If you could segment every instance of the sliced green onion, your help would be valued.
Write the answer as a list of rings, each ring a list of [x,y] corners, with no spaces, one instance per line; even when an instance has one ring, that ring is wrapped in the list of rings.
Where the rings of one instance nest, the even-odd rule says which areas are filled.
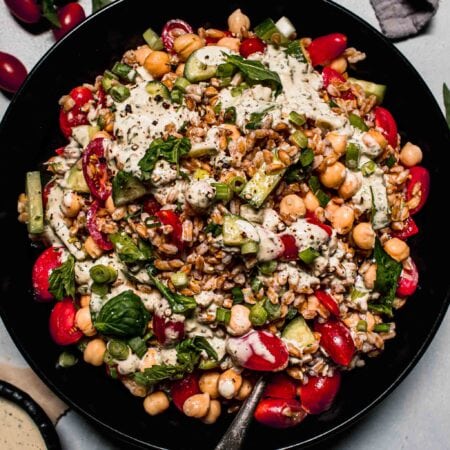
[[[310,247],[299,252],[299,257],[305,264],[309,264],[313,263],[315,259],[321,254],[314,249]]]
[[[221,78],[219,83],[219,87],[224,88],[222,87],[227,87],[231,84],[232,78],[230,77],[223,77],[225,78]]]
[[[281,33],[272,19],[268,18],[254,28],[254,33],[264,41],[269,42],[273,42],[279,44],[285,43],[289,40],[283,35]]]
[[[291,135],[291,140],[294,144],[303,149],[307,147],[308,143],[308,138],[302,131],[298,130]]]
[[[367,322],[364,320],[359,320],[356,327],[357,331],[364,332],[368,331],[367,330]]]
[[[106,70],[103,75],[102,82],[102,86],[104,90],[108,93],[113,86],[118,83],[118,77],[110,71]]]
[[[218,367],[219,363],[219,362],[213,359],[201,359],[198,365],[198,369],[201,370],[210,370],[215,368]]]
[[[377,167],[376,163],[373,161],[368,161],[361,167],[361,171],[364,176],[368,176],[372,175],[375,171]]]
[[[353,143],[349,143],[347,146],[346,150],[346,154],[345,161],[347,167],[351,169],[355,169],[358,167],[360,155],[360,150],[359,146]]]
[[[217,74],[216,72],[217,77],[222,78],[229,77],[233,76],[236,71],[236,67],[232,64],[228,63],[226,63],[218,65],[217,70]]]
[[[233,298],[233,304],[240,304],[244,302],[244,297],[242,289],[238,287],[234,287],[231,291]]]
[[[126,81],[133,82],[135,81],[136,75],[137,75],[135,70],[130,66],[126,64],[120,62],[116,62],[111,70],[112,73]]]
[[[271,321],[278,319],[281,315],[281,306],[278,304],[273,304],[267,296],[264,300],[264,307],[268,314],[268,319]]]
[[[292,111],[289,115],[289,121],[295,125],[297,126],[301,126],[305,124],[306,122],[306,118],[304,114],[300,114],[294,111]]]
[[[135,337],[129,340],[128,339],[128,344],[132,351],[140,358],[141,358],[146,354],[147,350],[147,346],[144,339],[140,337]]]
[[[365,123],[363,119],[359,116],[353,113],[350,113],[349,116],[349,121],[352,126],[361,130],[362,131],[368,131],[369,128],[368,127]]]
[[[157,50],[157,51],[165,49],[162,41],[158,34],[150,28],[148,28],[142,35],[145,41],[152,50]]]
[[[118,379],[119,377],[119,375],[116,367],[113,366],[109,366],[108,369],[109,376],[113,379]]]
[[[314,194],[321,189],[321,185],[319,180],[317,176],[311,176],[308,181],[308,184],[311,190]]]
[[[235,176],[229,181],[229,185],[232,191],[236,193],[240,193],[243,189],[246,183],[246,179],[244,177],[240,176]]]
[[[216,320],[219,322],[226,324],[228,324],[230,320],[231,316],[231,312],[229,309],[221,308],[217,308],[216,313]]]
[[[106,284],[93,283],[91,286],[91,292],[101,297],[104,297],[108,292],[108,285]]]
[[[224,113],[224,122],[228,124],[235,124],[237,115],[235,107],[227,107]]]
[[[219,201],[223,200],[226,201],[230,200],[232,193],[230,187],[225,183],[212,183],[212,185],[215,189],[215,199]]]
[[[114,282],[117,278],[117,271],[113,267],[99,264],[90,268],[89,272],[91,277],[94,282],[99,284],[110,283]]]
[[[177,89],[173,89],[170,94],[171,101],[174,103],[176,103],[181,104],[183,100],[183,95],[181,91]]]
[[[379,324],[376,324],[374,327],[373,331],[379,333],[386,333],[390,331],[391,327],[392,326],[388,323],[383,323]]]
[[[306,167],[310,165],[314,160],[314,153],[312,149],[308,148],[307,148],[303,150],[300,155],[300,159],[299,159],[302,166],[302,167]]]
[[[176,80],[173,87],[183,92],[185,92],[187,87],[191,84],[187,79],[183,77],[180,77],[176,79]]]
[[[58,362],[58,366],[59,366],[63,368],[68,368],[72,367],[78,362],[78,358],[74,355],[68,352],[64,351],[59,355]]]
[[[259,249],[259,245],[257,242],[250,240],[242,245],[241,248],[241,254],[245,255],[248,254],[255,254],[257,253]]]
[[[183,288],[187,286],[189,282],[188,277],[186,273],[181,271],[175,273],[171,275],[171,281],[176,288]]]
[[[390,155],[385,161],[384,163],[388,168],[392,168],[396,163],[397,161],[394,155]]]
[[[277,266],[277,262],[274,260],[270,261],[267,261],[260,264],[259,268],[261,273],[265,275],[269,275],[273,273],[276,270]]]
[[[255,277],[251,282],[251,288],[254,293],[259,292],[262,287],[263,287],[263,283],[262,282],[259,278]]]
[[[330,198],[323,190],[320,189],[314,193],[317,198],[321,207],[325,208],[331,199]]]
[[[268,314],[266,310],[262,304],[262,302],[257,303],[251,307],[250,312],[249,318],[253,326],[263,326],[266,321],[268,317]]]
[[[129,349],[128,345],[124,342],[119,340],[113,340],[109,341],[107,347],[108,351],[113,358],[117,360],[124,360],[128,358],[129,354]]]
[[[109,93],[113,99],[117,102],[122,102],[129,98],[130,94],[130,90],[125,86],[119,84],[114,86],[109,90]]]

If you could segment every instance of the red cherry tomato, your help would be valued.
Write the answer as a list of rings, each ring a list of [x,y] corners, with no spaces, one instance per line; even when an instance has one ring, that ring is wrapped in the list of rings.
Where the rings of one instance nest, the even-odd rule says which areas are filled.
[[[174,211],[170,210],[159,210],[155,214],[163,225],[168,225],[172,227],[171,237],[174,244],[178,247],[179,251],[182,251],[184,246],[182,239],[182,224],[178,215]]]
[[[53,295],[49,291],[49,277],[52,271],[53,270],[61,265],[61,250],[54,247],[49,247],[41,253],[35,262],[32,271],[32,282],[37,301],[50,301],[54,299]]]
[[[283,244],[284,248],[284,250],[281,256],[282,260],[297,260],[298,258],[299,250],[296,244],[296,241],[294,236],[289,234],[285,234],[280,236],[280,238]]]
[[[80,106],[80,107],[84,105],[89,101],[93,99],[93,95],[90,89],[86,87],[82,86],[80,86],[71,90],[70,94],[69,94],[71,98],[75,101],[75,105]]]
[[[400,297],[406,297],[410,296],[414,294],[418,286],[419,278],[419,273],[417,267],[412,258],[408,258],[408,259],[404,265],[398,281],[398,284],[396,294]]]
[[[396,122],[394,118],[390,112],[385,108],[378,106],[374,109],[375,119],[375,123],[376,127],[380,128],[383,134],[387,141],[392,147],[396,148],[398,143],[398,130]]]
[[[67,4],[62,7],[57,11],[57,15],[60,22],[61,26],[60,28],[54,28],[53,33],[56,40],[60,39],[64,36],[71,30],[83,21],[86,17],[83,7],[78,3],[72,2]]]
[[[199,393],[200,391],[198,381],[198,375],[194,373],[189,374],[182,379],[174,382],[171,387],[171,395],[173,402],[178,409],[183,413],[183,406],[185,401],[190,397]]]
[[[180,340],[184,337],[184,322],[180,321],[171,320],[167,318],[163,317],[156,313],[155,313],[152,320],[153,330],[156,338],[160,344],[165,345],[174,343]]]
[[[0,89],[4,90],[8,92],[15,93],[20,87],[24,81],[27,75],[27,71],[25,67],[22,62],[12,55],[4,52],[0,52]]]
[[[108,236],[99,229],[97,222],[97,214],[100,207],[99,203],[94,200],[86,215],[87,223],[87,227],[90,235],[96,244],[103,250],[108,251],[113,249],[113,245],[109,240]]]
[[[257,421],[269,427],[282,429],[292,427],[298,425],[307,415],[300,402],[294,399],[270,398],[265,398],[259,402],[255,410],[254,416]]]
[[[311,59],[312,66],[325,65],[341,55],[345,50],[347,46],[347,36],[340,33],[334,33],[319,37],[313,40],[307,49]]]
[[[56,304],[52,311],[51,311],[49,323],[49,330],[52,338],[57,345],[70,345],[76,343],[83,337],[83,333],[75,327],[75,318],[77,310],[72,300],[70,299],[64,299]]]
[[[53,188],[54,184],[55,183],[51,182],[45,185],[42,192],[43,206],[45,210],[46,207],[48,202],[48,198],[50,194],[51,189]]]
[[[329,226],[323,223],[318,219],[314,213],[308,211],[306,214],[306,219],[308,223],[313,224],[321,228],[331,237],[332,235],[332,227]]]
[[[239,49],[240,55],[247,59],[251,54],[259,52],[263,53],[266,49],[266,45],[261,39],[257,37],[247,38],[242,41]]]
[[[229,353],[236,362],[241,366],[248,369],[258,371],[266,371],[275,372],[284,369],[288,363],[289,354],[286,346],[281,339],[269,332],[260,330],[256,331],[254,330],[243,336],[235,338],[228,339],[228,347]]]
[[[101,107],[105,107],[106,105],[106,94],[102,87],[101,87],[97,90],[96,95],[98,103]]]
[[[282,373],[278,373],[273,376],[270,380],[265,389],[263,394],[263,398],[274,398],[291,399],[295,399],[297,394],[297,386],[293,379],[286,375]]]
[[[145,198],[145,199],[143,203],[143,208],[146,213],[152,216],[155,216],[157,212],[161,209],[161,206],[153,196],[152,196]]]
[[[107,164],[105,157],[104,140],[103,138],[98,138],[91,141],[83,153],[82,160],[82,166],[84,177],[92,195],[92,196],[101,201],[105,201],[111,195],[111,187],[109,179]]]
[[[72,128],[81,125],[85,125],[89,124],[86,113],[80,111],[79,107],[75,106],[71,110],[66,112],[63,108],[61,108],[59,117],[59,121],[60,129],[64,136],[68,139],[72,134]]]
[[[340,311],[339,306],[335,299],[329,294],[323,290],[319,290],[315,292],[315,295],[318,299],[333,315],[338,316],[340,315]]]
[[[396,237],[400,239],[405,240],[419,233],[419,228],[411,216],[407,220],[403,230],[398,231],[394,231],[391,233],[393,237]]]
[[[167,51],[173,51],[173,43],[175,39],[179,36],[184,34],[193,33],[192,27],[186,22],[180,19],[174,19],[169,21],[164,25],[161,36],[164,45]]]
[[[302,406],[309,414],[319,414],[329,409],[333,402],[340,387],[341,381],[341,375],[339,371],[335,371],[333,377],[309,377],[307,383],[299,388],[299,393]]]
[[[31,24],[36,23],[40,20],[41,16],[41,11],[38,4],[37,4],[36,0],[5,0],[5,3],[13,15],[17,17],[22,22]]]
[[[322,71],[322,74],[323,84],[326,89],[330,84],[338,84],[343,83],[346,81],[344,77],[338,72],[330,67],[324,67]]]
[[[410,169],[410,178],[407,184],[406,189],[406,198],[408,202],[416,195],[420,195],[420,200],[417,206],[409,211],[412,216],[421,210],[426,202],[429,195],[430,187],[430,176],[429,171],[425,168],[421,166],[415,166]]]
[[[314,331],[321,333],[320,344],[325,350],[333,361],[337,364],[348,366],[352,360],[355,352],[355,346],[348,328],[340,321],[332,319],[324,323],[315,322],[314,327]]]

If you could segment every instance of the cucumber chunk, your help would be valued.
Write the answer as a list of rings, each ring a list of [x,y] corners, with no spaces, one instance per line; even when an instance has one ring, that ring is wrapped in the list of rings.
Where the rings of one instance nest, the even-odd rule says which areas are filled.
[[[249,240],[259,243],[259,236],[257,231],[255,227],[249,222],[245,220],[238,216],[232,215],[225,215],[224,220],[222,231],[223,237],[223,241],[225,245],[234,246],[241,246],[249,242]]]
[[[229,54],[230,50],[224,47],[216,46],[207,46],[199,49],[192,53],[185,64],[184,73],[185,78],[192,83],[208,80],[209,79],[216,75],[218,66],[223,63],[224,60],[223,53]]]
[[[146,86],[146,90],[150,95],[151,96],[157,100],[160,99],[169,100],[170,98],[170,93],[167,87],[162,83],[158,81],[149,81]]]
[[[26,193],[28,200],[28,213],[29,217],[28,222],[28,231],[32,234],[41,234],[44,230],[44,214],[42,196],[42,185],[39,171],[35,171],[26,173]]]
[[[377,103],[380,104],[383,102],[385,94],[387,87],[386,85],[378,84],[373,82],[352,78],[347,79],[352,83],[357,84],[362,87],[366,95],[375,95],[377,99]]]
[[[89,193],[90,191],[88,186],[84,177],[83,171],[79,168],[77,163],[70,168],[67,178],[67,187],[72,190],[76,192],[83,193]]]
[[[130,203],[144,196],[147,192],[146,188],[137,177],[134,176],[130,173],[123,171],[119,171],[114,178],[112,184],[112,193],[113,201],[115,206],[122,206],[126,204]]]
[[[311,330],[302,316],[297,316],[285,327],[282,333],[282,338],[293,341],[301,347],[306,347],[310,346],[316,342],[316,340]]]

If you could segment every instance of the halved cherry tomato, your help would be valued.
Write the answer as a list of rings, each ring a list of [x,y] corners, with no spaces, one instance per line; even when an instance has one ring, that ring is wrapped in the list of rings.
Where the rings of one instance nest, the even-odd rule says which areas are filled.
[[[254,416],[257,421],[267,426],[280,429],[292,427],[297,425],[308,415],[302,407],[300,402],[294,399],[270,398],[263,398],[258,404],[255,410]]]
[[[68,139],[72,134],[72,128],[77,126],[89,124],[86,113],[82,112],[76,105],[72,109],[66,112],[62,107],[59,115],[59,121],[60,129],[64,136]]]
[[[345,50],[347,46],[347,36],[340,33],[334,33],[319,37],[313,40],[307,48],[310,56],[312,65],[314,66],[321,65],[325,65],[341,55]]]
[[[332,236],[332,227],[321,222],[314,213],[313,213],[309,211],[306,214],[306,219],[308,223],[316,225],[321,228],[330,236]]]
[[[72,300],[70,299],[64,299],[56,304],[51,312],[49,322],[49,328],[50,334],[55,343],[59,345],[69,345],[74,344],[80,340],[83,336],[82,332],[76,328],[75,322],[75,318],[77,310]]]
[[[420,195],[420,200],[416,207],[409,211],[412,216],[421,210],[426,202],[429,195],[430,187],[430,176],[429,171],[425,168],[421,166],[415,166],[410,169],[410,178],[407,184],[406,189],[406,198],[408,202],[417,195]]]
[[[234,360],[241,366],[248,369],[258,371],[267,371],[274,372],[282,370],[287,366],[289,357],[287,347],[281,339],[271,333],[261,330],[254,330],[241,337],[231,338],[228,341],[228,346],[229,352]]]
[[[321,290],[317,290],[314,294],[318,299],[333,315],[338,316],[340,315],[340,311],[339,306],[335,299],[329,294],[325,291]]]
[[[25,23],[32,24],[39,22],[41,15],[41,11],[38,4],[37,4],[36,0],[5,0],[6,5],[14,16],[15,16],[21,21]]]
[[[53,182],[48,182],[44,187],[42,192],[42,196],[44,209],[46,208],[48,202],[48,198],[50,194],[51,189],[53,188],[54,184]]]
[[[179,251],[182,251],[184,246],[182,239],[182,224],[178,215],[174,211],[170,210],[158,210],[155,214],[163,225],[169,225],[172,227],[172,231],[170,235],[174,244],[178,247]]]
[[[161,36],[164,45],[167,51],[172,52],[173,48],[173,43],[175,39],[179,36],[184,34],[193,33],[192,27],[186,22],[180,19],[174,19],[169,21],[164,25]]]
[[[329,409],[333,402],[340,387],[341,379],[341,374],[337,369],[332,377],[326,377],[322,376],[316,377],[309,377],[307,383],[299,388],[299,393],[302,406],[309,414],[319,414]]]
[[[27,76],[27,70],[23,64],[19,59],[12,55],[4,52],[0,52],[0,88],[8,92],[15,93],[20,87],[24,81]]]
[[[143,204],[143,208],[146,213],[152,216],[155,216],[157,212],[161,209],[161,206],[153,196],[151,196],[145,198]]]
[[[86,216],[87,220],[87,226],[89,233],[97,245],[103,250],[108,251],[113,249],[113,245],[109,240],[108,236],[99,229],[97,222],[97,213],[100,208],[100,206],[98,202],[94,200],[89,209]]]
[[[405,240],[417,234],[418,234],[419,230],[417,225],[411,216],[407,218],[407,220],[403,229],[403,230],[398,231],[394,231],[391,233],[393,237],[396,237],[400,239]]]
[[[184,322],[180,321],[171,320],[160,315],[155,313],[152,320],[153,330],[156,338],[160,344],[164,345],[174,343],[180,340],[184,337]]]
[[[106,201],[111,192],[111,186],[109,180],[107,164],[105,157],[104,140],[103,138],[98,138],[91,141],[83,153],[82,160],[82,166],[84,177],[92,195],[92,196],[101,201]]]
[[[251,54],[259,52],[263,53],[266,49],[266,45],[261,39],[257,37],[252,37],[254,38],[247,38],[242,41],[240,46],[239,49],[240,54],[245,58],[248,58]]]
[[[355,345],[348,329],[343,323],[337,320],[332,319],[324,323],[315,322],[314,327],[314,331],[321,333],[320,344],[325,350],[333,361],[337,364],[348,366],[352,360],[355,352]]]
[[[274,398],[291,399],[295,399],[297,394],[297,386],[293,379],[283,373],[276,373],[270,380],[265,389],[263,394],[263,398]]]
[[[419,273],[417,267],[412,258],[408,258],[404,264],[402,271],[399,278],[398,283],[396,294],[400,297],[408,297],[414,294],[418,286],[419,278]]]
[[[338,72],[330,67],[323,67],[322,74],[324,88],[326,88],[330,85],[336,85],[341,84],[346,82],[345,78]],[[354,95],[351,90],[348,90],[340,92],[340,97],[346,100],[350,100],[356,97]]]
[[[390,145],[394,148],[396,148],[398,143],[398,130],[396,122],[394,118],[390,112],[385,108],[378,106],[374,109],[375,119],[375,123],[376,127],[380,128],[384,136]]]
[[[196,373],[191,373],[186,376],[182,379],[174,382],[171,387],[171,395],[173,402],[178,409],[183,413],[183,406],[185,401],[190,397],[199,393],[200,393],[199,385],[198,381],[199,377]]]
[[[97,100],[99,105],[103,107],[107,106],[106,105],[106,94],[102,87],[99,87],[99,88],[96,93]]]
[[[53,33],[56,40],[60,39],[76,26],[83,21],[86,17],[85,12],[83,8],[80,4],[75,2],[71,2],[63,6],[57,11],[57,15],[61,25],[60,28],[54,28]]]
[[[281,256],[281,259],[286,260],[297,260],[298,258],[299,250],[297,246],[296,241],[294,236],[289,234],[285,234],[280,236],[280,238],[284,246],[284,250]]]
[[[93,95],[90,89],[84,86],[79,86],[77,87],[72,89],[69,95],[74,100],[75,104],[76,105],[81,107],[81,106],[85,105],[88,101],[93,99]]]
[[[61,265],[61,250],[54,247],[49,247],[42,252],[35,262],[32,271],[32,282],[37,301],[50,301],[54,299],[53,295],[49,291],[49,277],[52,271],[53,270]]]

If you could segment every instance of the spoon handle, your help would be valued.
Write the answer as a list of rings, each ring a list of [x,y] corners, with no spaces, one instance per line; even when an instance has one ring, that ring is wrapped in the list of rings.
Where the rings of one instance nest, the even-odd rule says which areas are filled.
[[[215,448],[215,450],[239,450],[243,443],[249,425],[253,417],[253,413],[261,397],[266,385],[266,379],[262,376],[255,385],[250,395],[242,406],[229,427]]]

